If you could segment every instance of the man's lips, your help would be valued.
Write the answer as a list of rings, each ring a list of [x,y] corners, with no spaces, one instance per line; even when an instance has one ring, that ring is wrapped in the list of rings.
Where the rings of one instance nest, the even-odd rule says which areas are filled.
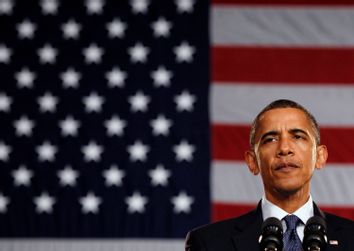
[[[292,162],[282,162],[284,163],[277,164],[275,168],[275,170],[280,170],[289,169],[298,168],[300,167],[296,164]]]

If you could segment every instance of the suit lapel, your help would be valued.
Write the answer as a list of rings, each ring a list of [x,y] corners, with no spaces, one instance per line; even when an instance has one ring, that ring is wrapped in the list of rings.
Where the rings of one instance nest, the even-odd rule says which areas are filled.
[[[326,217],[326,214],[321,211],[318,206],[314,203],[314,215],[320,216],[321,217],[325,219],[327,227],[327,234],[328,244],[326,248],[326,251],[334,251],[343,250],[341,244],[342,244],[340,240],[341,239],[342,231],[342,227],[337,225],[333,222],[329,221],[328,217]]]
[[[259,203],[256,209],[250,213],[247,217],[245,217],[236,223],[235,227],[236,233],[233,238],[233,243],[235,247],[235,250],[239,251],[250,250],[259,250],[258,241],[260,235],[262,220],[262,215],[260,203]]]
[[[327,249],[325,250],[330,251],[343,250],[343,246],[342,248],[343,243],[341,243],[341,235],[343,234],[341,230],[342,229],[335,228],[333,225],[327,224],[327,229],[328,229],[327,233],[328,241]]]

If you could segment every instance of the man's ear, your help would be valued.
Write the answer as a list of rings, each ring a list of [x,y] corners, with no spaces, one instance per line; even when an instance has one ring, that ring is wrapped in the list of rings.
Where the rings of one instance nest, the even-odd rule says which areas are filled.
[[[317,169],[321,169],[325,166],[328,156],[328,151],[326,146],[324,145],[319,145],[316,150],[317,154],[317,157],[315,167]]]
[[[250,150],[249,150],[245,152],[244,157],[249,169],[254,175],[258,175],[260,171],[258,165],[256,157],[254,151]]]

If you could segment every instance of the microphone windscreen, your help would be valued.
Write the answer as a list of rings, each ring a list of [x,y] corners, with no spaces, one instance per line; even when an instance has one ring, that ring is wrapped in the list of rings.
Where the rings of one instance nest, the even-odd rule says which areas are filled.
[[[274,217],[270,217],[265,220],[262,224],[261,229],[261,234],[259,240],[259,246],[261,251],[269,250],[268,251],[282,250],[283,246],[283,230],[281,221]]]
[[[282,224],[280,220],[274,217],[271,217],[267,218],[262,224],[262,228],[261,226],[262,231],[262,233],[264,229],[269,226],[275,226],[281,229],[282,231]]]
[[[324,219],[322,217],[318,216],[314,216],[312,217],[307,221],[306,226],[311,226],[309,225],[317,224],[324,227],[326,230],[326,223]]]
[[[321,217],[317,216],[312,216],[307,222],[305,226],[303,244],[304,250],[321,250],[321,251],[325,250],[327,242],[327,237],[326,233],[327,231],[326,224],[325,220]]]

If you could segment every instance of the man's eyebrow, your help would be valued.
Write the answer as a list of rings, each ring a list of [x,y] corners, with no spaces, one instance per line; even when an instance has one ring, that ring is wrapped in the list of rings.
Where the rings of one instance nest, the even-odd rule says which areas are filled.
[[[306,131],[302,129],[298,128],[293,128],[295,129],[291,129],[288,131],[292,134],[301,133],[307,135],[308,135],[310,134]]]

